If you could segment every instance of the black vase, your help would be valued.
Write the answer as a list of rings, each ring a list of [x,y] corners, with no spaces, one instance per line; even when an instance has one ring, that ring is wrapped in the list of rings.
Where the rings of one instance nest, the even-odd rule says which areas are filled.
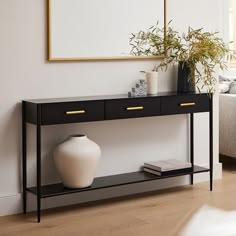
[[[178,78],[177,87],[177,91],[181,93],[186,93],[195,92],[195,85],[194,81],[190,77],[191,70],[188,63],[183,62],[179,62],[178,69]]]

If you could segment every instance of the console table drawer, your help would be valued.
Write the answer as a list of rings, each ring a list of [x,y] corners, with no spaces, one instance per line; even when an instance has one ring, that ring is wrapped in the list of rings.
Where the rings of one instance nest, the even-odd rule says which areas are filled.
[[[192,113],[199,112],[206,112],[210,110],[210,105],[209,98],[207,94],[198,95],[200,94],[196,95],[187,95],[171,97],[163,97],[161,101],[161,115],[176,114]]]
[[[93,121],[104,120],[104,102],[102,101],[88,101],[86,102],[73,102],[63,103],[43,104],[42,107],[42,124],[45,125],[55,124],[70,123]]]
[[[118,119],[131,118],[142,117],[155,116],[160,115],[160,98],[154,97],[156,98],[138,98],[130,99],[114,100],[106,101],[105,106],[105,118],[109,120],[110,119]]]

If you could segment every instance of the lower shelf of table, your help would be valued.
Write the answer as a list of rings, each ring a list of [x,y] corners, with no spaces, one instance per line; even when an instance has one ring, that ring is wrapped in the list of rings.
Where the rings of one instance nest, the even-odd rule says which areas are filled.
[[[193,170],[186,172],[181,172],[177,174],[164,176],[159,176],[155,175],[142,171],[128,173],[108,176],[95,178],[92,185],[90,187],[84,188],[75,189],[67,188],[61,183],[41,186],[41,198],[53,197],[56,196],[75,193],[100,189],[111,187],[120,186],[129,184],[138,183],[155,180],[174,177],[187,175],[205,172],[209,172],[210,170],[206,168],[198,166],[195,165],[193,169]],[[37,195],[37,187],[30,187],[32,188],[27,188],[27,191],[31,192],[33,194]]]

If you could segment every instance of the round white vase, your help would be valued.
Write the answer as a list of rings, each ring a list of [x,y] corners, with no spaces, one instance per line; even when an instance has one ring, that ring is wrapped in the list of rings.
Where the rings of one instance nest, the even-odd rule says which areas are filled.
[[[145,72],[147,84],[147,94],[150,95],[156,95],[158,92],[158,73],[157,71],[153,71],[151,72]]]
[[[64,185],[69,188],[83,188],[87,187],[91,185],[95,176],[97,165],[101,155],[101,151],[99,146],[94,142],[89,139],[84,135],[71,135],[69,139],[64,142],[57,147],[54,152],[54,158],[55,164]]]

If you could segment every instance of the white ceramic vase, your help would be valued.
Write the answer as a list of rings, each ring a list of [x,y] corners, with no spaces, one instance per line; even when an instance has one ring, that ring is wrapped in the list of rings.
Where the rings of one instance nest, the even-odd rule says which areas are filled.
[[[150,95],[156,95],[158,92],[158,72],[156,71],[150,71],[152,72],[147,72],[145,73],[146,77],[147,85],[147,94]]]
[[[95,176],[97,165],[101,155],[101,151],[99,146],[94,142],[89,139],[84,135],[71,135],[69,139],[64,142],[57,147],[54,152],[54,158],[55,164],[64,185],[69,188],[83,188],[87,187],[91,185]]]

